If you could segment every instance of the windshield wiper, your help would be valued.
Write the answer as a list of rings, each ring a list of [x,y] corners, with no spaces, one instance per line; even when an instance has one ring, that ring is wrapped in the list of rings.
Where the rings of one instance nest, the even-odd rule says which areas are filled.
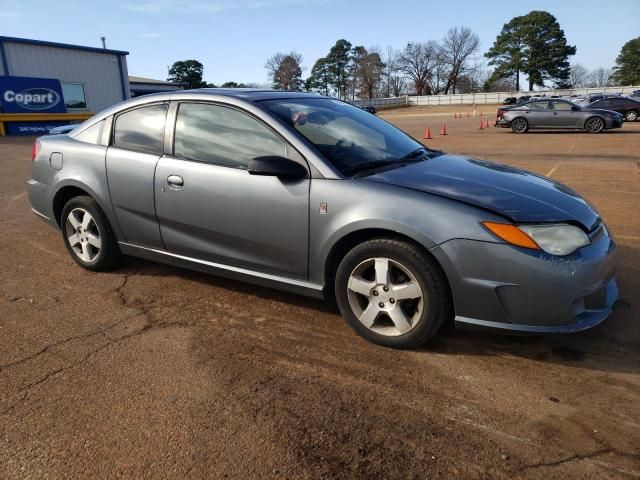
[[[402,161],[415,159],[423,154],[427,155],[429,158],[433,158],[437,156],[442,155],[444,152],[437,150],[430,149],[426,147],[420,147],[401,158],[398,160]]]
[[[406,160],[415,158],[423,154],[423,153],[427,153],[430,151],[425,147],[421,147],[417,149],[400,158],[400,160]]]
[[[343,173],[347,175],[351,175],[355,173],[363,171],[377,168],[385,166],[392,164],[397,162],[394,160],[377,160],[375,161],[365,162],[355,166],[343,169]]]

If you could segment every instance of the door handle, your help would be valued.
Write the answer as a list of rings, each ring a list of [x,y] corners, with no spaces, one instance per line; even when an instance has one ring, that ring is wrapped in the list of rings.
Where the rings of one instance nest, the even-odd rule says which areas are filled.
[[[182,187],[184,184],[183,178],[181,176],[177,175],[169,175],[167,178],[167,183],[170,185]]]

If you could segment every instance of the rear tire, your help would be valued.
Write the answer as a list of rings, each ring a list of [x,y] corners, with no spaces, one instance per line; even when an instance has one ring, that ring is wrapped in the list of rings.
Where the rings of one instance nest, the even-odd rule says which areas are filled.
[[[589,133],[599,133],[605,130],[605,124],[604,120],[600,117],[590,117],[585,123],[585,130]]]
[[[93,199],[87,196],[78,196],[69,200],[63,208],[61,218],[61,230],[64,243],[71,256],[77,264],[88,270],[95,271],[104,271],[109,270],[119,263],[121,256],[115,236],[104,213]]]
[[[387,239],[375,239],[360,244],[347,253],[338,267],[335,282],[335,297],[339,308],[348,325],[361,336],[372,343],[394,348],[413,348],[421,345],[434,336],[451,313],[451,303],[447,281],[438,264],[413,245],[402,241]]]
[[[523,118],[515,118],[511,123],[511,128],[514,133],[516,133],[520,134],[525,133],[529,130],[529,126],[527,120]]]
[[[633,122],[637,120],[639,115],[637,111],[632,110],[627,112],[626,113],[624,117],[625,121],[629,122]]]

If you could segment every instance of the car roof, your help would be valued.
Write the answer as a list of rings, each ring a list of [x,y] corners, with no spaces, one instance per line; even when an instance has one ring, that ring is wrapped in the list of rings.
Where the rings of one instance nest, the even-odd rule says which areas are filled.
[[[218,95],[242,99],[248,101],[256,101],[276,99],[303,98],[329,98],[322,95],[305,92],[298,92],[269,89],[245,88],[204,88],[174,92],[172,98],[179,98],[181,93],[188,94]]]

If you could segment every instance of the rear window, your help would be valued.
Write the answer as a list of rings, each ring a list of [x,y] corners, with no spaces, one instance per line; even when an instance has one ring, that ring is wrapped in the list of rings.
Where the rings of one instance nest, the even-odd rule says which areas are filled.
[[[168,105],[164,104],[158,104],[139,108],[126,112],[117,116],[115,121],[114,138],[113,144],[118,147],[129,150],[159,155],[163,153],[164,128]]]
[[[105,124],[105,119],[89,127],[78,134],[74,136],[74,139],[82,142],[89,143],[97,145],[101,144],[102,138],[103,129]]]

